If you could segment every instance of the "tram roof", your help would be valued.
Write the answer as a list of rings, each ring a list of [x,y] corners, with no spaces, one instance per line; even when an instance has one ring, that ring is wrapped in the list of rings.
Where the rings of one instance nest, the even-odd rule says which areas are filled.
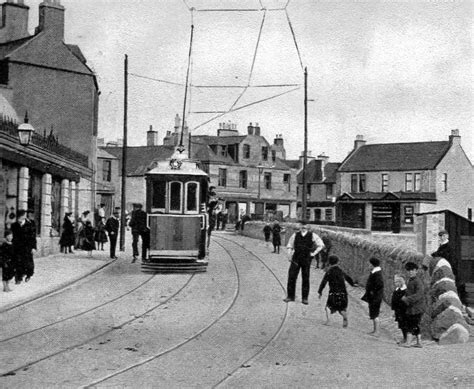
[[[147,172],[146,175],[166,175],[175,176],[180,175],[203,176],[207,176],[209,175],[199,168],[196,161],[194,161],[187,159],[180,160],[178,159],[168,159],[170,160],[158,161],[157,166]]]

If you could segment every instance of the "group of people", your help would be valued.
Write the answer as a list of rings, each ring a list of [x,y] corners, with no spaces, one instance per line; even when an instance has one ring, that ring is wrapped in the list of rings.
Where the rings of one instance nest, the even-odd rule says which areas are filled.
[[[28,282],[34,274],[34,261],[33,256],[37,249],[36,232],[36,226],[33,217],[29,216],[33,213],[25,210],[19,210],[16,214],[16,221],[11,225],[11,229],[5,231],[5,241],[0,247],[0,262],[2,269],[3,292],[10,292],[9,282],[14,278],[17,285],[23,281]]]
[[[264,226],[263,231],[265,239],[265,243],[270,241],[270,236],[272,236],[273,252],[274,253],[280,253],[281,240],[281,236],[282,228],[279,223],[278,220],[275,220],[272,226],[268,223]]]
[[[423,282],[418,273],[418,264],[409,261],[405,266],[408,282],[402,274],[397,274],[394,279],[395,287],[391,301],[395,319],[398,323],[404,338],[398,343],[405,347],[422,347],[420,332],[420,322],[425,309],[425,298]],[[290,263],[288,272],[287,295],[283,302],[295,302],[295,288],[298,275],[301,269],[302,277],[302,303],[307,305],[310,288],[310,271],[312,259],[320,253],[329,253],[323,241],[316,233],[310,232],[306,223],[300,223],[298,231],[291,236],[287,244],[288,256]],[[342,317],[343,328],[348,326],[348,317],[347,313],[348,297],[346,282],[353,286],[357,286],[356,282],[343,271],[339,265],[339,257],[330,254],[327,259],[326,271],[317,291],[320,299],[327,284],[330,287],[326,304],[326,324],[329,324],[329,315],[338,312]],[[373,330],[369,333],[377,337],[380,332],[380,324],[379,315],[384,292],[384,282],[379,258],[372,257],[369,261],[371,268],[362,300],[368,303],[370,319],[373,323]],[[264,227],[265,239],[269,238],[269,228]],[[412,345],[413,339],[417,341]]]

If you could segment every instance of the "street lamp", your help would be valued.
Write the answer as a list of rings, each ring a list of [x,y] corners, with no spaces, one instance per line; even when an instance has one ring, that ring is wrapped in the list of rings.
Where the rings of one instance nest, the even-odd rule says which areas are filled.
[[[258,165],[257,167],[259,175],[258,176],[258,199],[260,199],[261,195],[261,175],[265,166],[261,165]]]
[[[34,129],[32,125],[28,123],[28,113],[26,112],[24,120],[24,123],[18,126],[18,130],[19,141],[21,145],[28,146],[30,143]]]

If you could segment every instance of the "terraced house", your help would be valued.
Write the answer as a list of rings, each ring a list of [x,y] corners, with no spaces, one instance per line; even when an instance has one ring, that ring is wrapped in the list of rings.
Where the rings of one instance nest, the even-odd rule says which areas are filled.
[[[95,205],[95,188],[97,119],[99,90],[94,72],[89,67],[79,47],[64,43],[65,9],[58,0],[45,0],[39,6],[39,23],[33,35],[28,32],[29,7],[21,0],[10,0],[2,4],[2,24],[0,28],[0,92],[3,114],[0,125],[0,150],[1,154],[0,171],[0,208],[5,210],[5,221],[1,223],[0,233],[14,221],[17,209],[33,209],[40,241],[40,254],[48,254],[59,249],[57,242],[64,213],[70,211],[76,214],[86,210],[93,210]],[[26,115],[34,132],[27,143],[21,142],[18,135],[18,124],[23,122]]]
[[[383,231],[413,231],[415,214],[443,210],[449,210],[472,221],[472,211],[474,207],[474,172],[472,164],[462,148],[459,130],[453,130],[447,141],[375,144],[368,144],[359,134],[354,143],[354,149],[342,163],[337,172],[338,191],[340,195],[337,200],[337,223],[343,226]]]

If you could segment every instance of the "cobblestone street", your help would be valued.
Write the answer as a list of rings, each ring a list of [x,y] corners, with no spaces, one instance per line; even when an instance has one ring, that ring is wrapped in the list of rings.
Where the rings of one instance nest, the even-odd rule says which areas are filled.
[[[212,238],[210,263],[207,273],[192,275],[181,274],[155,275],[145,274],[123,254],[118,260],[65,289],[27,304],[1,313],[2,335],[0,340],[2,364],[0,383],[3,388],[44,387],[271,387],[466,387],[474,385],[472,344],[441,347],[425,339],[423,349],[407,349],[398,347],[393,339],[397,333],[386,307],[383,313],[383,334],[379,339],[367,335],[371,328],[366,307],[360,302],[361,288],[350,288],[349,328],[343,330],[340,316],[333,315],[331,325],[324,327],[326,294],[319,301],[316,292],[323,274],[321,270],[312,270],[309,306],[300,303],[298,286],[296,303],[284,304],[288,263],[285,254],[273,254],[264,242],[218,231]]]

